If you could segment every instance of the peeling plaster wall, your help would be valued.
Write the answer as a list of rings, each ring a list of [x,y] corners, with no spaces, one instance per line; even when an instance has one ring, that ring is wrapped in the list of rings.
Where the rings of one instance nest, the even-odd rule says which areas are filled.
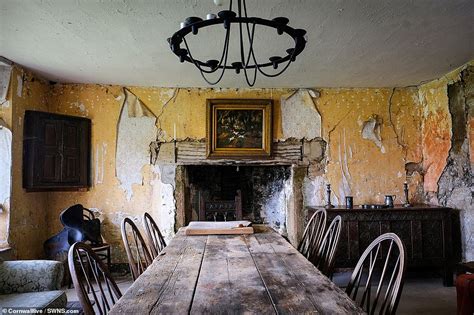
[[[316,134],[316,140],[304,146],[304,166],[297,166],[298,172],[275,198],[279,205],[285,197],[287,213],[296,213],[297,217],[287,216],[287,227],[296,227],[305,216],[297,210],[297,200],[304,199],[304,205],[324,205],[324,184],[331,183],[333,188],[333,204],[342,203],[345,195],[353,194],[356,204],[382,202],[385,194],[402,195],[403,182],[407,180],[410,186],[411,201],[438,204],[439,186],[446,187],[444,181],[450,182],[450,171],[446,168],[452,145],[452,119],[449,107],[448,85],[460,81],[461,68],[438,80],[424,84],[418,88],[374,89],[319,89],[312,95],[303,91],[295,93],[301,113],[288,105],[284,100],[295,91],[287,89],[184,89],[128,87],[129,92],[136,96],[156,119],[156,140],[172,144],[172,140],[201,140],[205,138],[206,98],[270,98],[274,100],[274,139],[285,140],[291,137],[311,139]],[[171,238],[174,232],[176,206],[176,165],[169,160],[150,165],[148,157],[141,151],[139,178],[124,191],[116,174],[116,152],[119,120],[124,98],[124,87],[80,84],[59,84],[51,85],[14,66],[7,102],[0,106],[0,117],[11,127],[13,135],[13,160],[12,207],[10,242],[17,258],[42,258],[42,242],[60,230],[59,211],[76,202],[100,211],[104,236],[113,246],[113,262],[126,262],[120,235],[120,222],[123,217],[130,216],[139,223],[144,212],[148,211],[155,217],[166,238]],[[21,187],[23,117],[25,109],[33,109],[92,118],[92,161],[93,187],[87,192],[26,193]],[[463,208],[463,240],[466,251],[465,257],[472,259],[472,235],[466,232],[472,231],[471,204]],[[467,140],[462,146],[462,152],[468,152],[471,168],[473,163],[474,124],[471,99],[466,127]],[[376,141],[370,136],[364,136],[364,128],[371,119],[376,121],[373,129]],[[442,202],[456,207],[455,199],[441,199]],[[150,130],[146,137],[152,139]]]
[[[11,175],[12,153],[11,149],[9,154],[4,157],[0,156],[0,183],[4,187],[0,187],[0,207],[3,201],[3,208],[0,212],[0,248],[8,247],[8,241],[7,243],[8,236],[9,222],[10,218],[9,215],[11,207]],[[12,137],[11,133],[12,119],[11,93],[9,93],[10,87],[10,78],[12,70],[12,67],[0,65],[0,126],[6,127],[3,132],[3,135],[0,129],[0,137],[3,137],[3,146],[8,143],[8,139]],[[7,170],[2,169],[6,164],[10,164],[10,168]],[[6,148],[4,147],[0,149],[1,153]],[[11,146],[12,139],[10,139],[9,143],[10,148]],[[8,200],[4,200],[6,195],[8,195]],[[1,163],[3,159],[5,162]]]
[[[125,99],[122,107],[117,129],[117,139],[115,161],[116,159],[116,174],[121,184],[121,188],[126,192],[128,202],[132,197],[132,185],[142,184],[143,179],[141,173],[142,167],[148,163],[150,159],[150,143],[156,139],[157,129],[155,125],[156,117],[146,109],[135,95],[125,90]]]
[[[424,160],[423,167],[425,174],[424,188],[427,201],[432,204],[448,206],[460,210],[461,228],[461,239],[463,246],[463,259],[469,261],[474,259],[474,203],[473,199],[474,189],[473,163],[474,159],[473,155],[474,97],[474,60],[462,67],[451,72],[437,80],[419,86],[419,96],[424,108],[423,114],[422,143]]]
[[[172,165],[162,165],[158,166],[152,166],[153,178],[150,184],[152,185],[152,196],[150,213],[156,220],[162,234],[166,241],[169,242],[174,235],[176,207],[175,190],[176,166]]]
[[[306,177],[302,179],[305,205],[324,205],[322,189],[327,181],[334,187],[334,203],[345,195],[359,191],[355,198],[356,203],[381,202],[385,193],[401,195],[405,174],[405,162],[421,162],[421,135],[417,128],[420,124],[421,108],[418,101],[417,89],[321,89],[311,97],[303,93],[304,103],[313,114],[286,113],[292,108],[282,109],[281,99],[293,92],[288,89],[186,89],[127,87],[156,118],[157,140],[169,142],[175,138],[179,141],[187,139],[198,140],[206,138],[206,98],[270,98],[274,100],[274,139],[286,139],[291,136],[313,138],[320,132],[323,139],[308,146],[305,151],[314,151],[310,167],[305,171]],[[51,223],[49,235],[57,233],[61,227],[58,217],[60,210],[76,202],[101,210],[104,223],[104,236],[113,246],[113,261],[125,261],[119,230],[120,219],[127,215],[140,219],[144,211],[148,211],[156,218],[166,237],[172,237],[175,223],[176,197],[174,193],[174,174],[169,168],[176,168],[167,161],[158,161],[155,166],[144,161],[140,173],[141,182],[132,182],[130,200],[115,175],[116,163],[114,154],[117,143],[117,127],[124,98],[122,87],[72,84],[57,84],[51,87],[49,111],[92,118],[92,146],[94,150],[92,165],[95,185],[87,192],[64,193],[60,192],[49,193],[49,210],[48,219]],[[381,140],[387,152],[383,153],[374,143],[362,138],[362,124],[374,114],[378,115],[382,120],[380,132]],[[293,192],[287,184],[273,200],[279,203],[292,197]],[[295,122],[304,124],[303,132],[297,130]],[[320,115],[322,122],[312,121]],[[412,188],[421,183],[412,182]],[[292,128],[284,128],[283,124]]]
[[[125,262],[126,258],[122,245],[120,234],[120,222],[123,217],[130,216],[138,221],[141,229],[141,217],[146,210],[155,217],[166,238],[170,239],[174,234],[176,203],[174,193],[175,165],[162,164],[150,165],[150,159],[141,152],[140,159],[142,166],[138,175],[141,180],[129,184],[131,190],[122,190],[120,180],[115,176],[116,162],[114,154],[117,143],[117,127],[124,99],[123,88],[116,86],[82,85],[78,84],[57,84],[52,86],[49,97],[50,101],[49,108],[51,112],[87,117],[92,119],[92,148],[95,148],[92,159],[93,187],[87,192],[55,192],[49,193],[50,210],[47,217],[50,224],[49,235],[55,234],[62,228],[58,218],[60,211],[74,203],[81,203],[85,206],[99,209],[102,213],[104,236],[113,246],[113,262]],[[206,98],[272,98],[275,102],[274,134],[279,137],[281,133],[279,98],[289,90],[265,90],[189,89],[145,88],[129,87],[128,90],[137,97],[156,118],[157,138],[162,141],[172,141],[176,128],[176,139],[205,139]],[[126,159],[122,168],[126,170]],[[152,134],[147,132],[146,138]],[[80,103],[85,106],[75,106]]]
[[[425,192],[433,192],[437,191],[437,183],[445,166],[450,146],[451,130],[451,119],[448,108],[447,81],[436,81],[420,86],[419,91],[419,97],[423,107],[423,121],[422,132],[423,154],[424,186]]]
[[[22,186],[22,162],[23,140],[23,120],[25,110],[33,110],[48,111],[48,99],[49,83],[14,65],[7,99],[8,107],[5,111],[5,106],[0,113],[11,127],[12,135],[12,187],[10,219],[9,245],[13,248],[12,258],[23,259],[33,259],[43,257],[43,242],[49,237],[47,216],[48,210],[48,193],[26,193]]]
[[[312,139],[321,137],[321,118],[310,91],[308,90],[302,89],[288,95],[283,95],[281,103],[281,115],[287,119],[282,120],[282,128],[283,138],[282,140],[290,138],[303,139]]]
[[[411,198],[418,202],[422,201],[416,193],[422,185],[422,176],[406,176],[405,165],[413,162],[418,163],[422,161],[420,124],[422,109],[418,100],[418,90],[414,88],[395,89],[320,89],[320,97],[315,101],[322,118],[323,138],[328,144],[324,169],[309,175],[305,180],[305,203],[311,205],[324,205],[325,188],[324,184],[331,183],[333,192],[332,197],[333,204],[342,204],[346,195],[354,195],[354,204],[369,203],[381,203],[385,194],[394,194],[401,197],[403,193],[403,184],[405,180],[409,181]],[[379,125],[380,141],[379,145],[371,139],[364,139],[363,131],[364,123],[373,118],[376,114]]]
[[[0,248],[8,246],[7,238],[8,240],[9,220],[11,192],[11,182],[12,160],[12,132],[5,126],[0,126],[0,223]]]

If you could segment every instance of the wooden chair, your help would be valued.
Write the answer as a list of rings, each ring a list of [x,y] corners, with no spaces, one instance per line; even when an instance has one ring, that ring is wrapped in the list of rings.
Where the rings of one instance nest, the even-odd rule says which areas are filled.
[[[319,209],[313,214],[308,223],[304,231],[302,239],[298,247],[298,251],[308,259],[312,258],[318,252],[321,241],[323,236],[325,232],[327,214],[325,209]]]
[[[151,255],[153,259],[157,257],[160,252],[166,247],[166,243],[156,223],[149,213],[145,212],[143,219],[146,233],[149,245]]]
[[[102,261],[89,245],[81,242],[78,242],[72,245],[68,253],[68,263],[70,272],[77,296],[86,315],[99,314],[107,314],[111,308],[122,295],[117,285],[105,265]]]
[[[406,258],[404,245],[398,236],[393,233],[387,233],[380,236],[373,241],[363,253],[356,266],[345,292],[369,314],[395,314],[399,301],[403,285],[403,280],[406,267]],[[371,292],[373,285],[376,285],[376,292]],[[362,295],[358,296],[360,287]]]
[[[237,190],[235,196],[233,200],[206,200],[204,194],[199,193],[200,204],[199,202],[199,221],[223,221],[242,220],[242,197],[241,190]]]
[[[309,260],[325,275],[329,278],[332,278],[333,266],[335,255],[339,241],[341,229],[342,222],[342,218],[338,215],[333,219],[326,232],[322,240],[318,251],[315,257]]]
[[[106,262],[107,266],[110,271],[111,265],[111,245],[103,241],[105,240],[101,234],[100,237],[101,242],[97,244],[90,244],[93,250],[98,256],[101,260]],[[84,221],[91,221],[95,219],[94,213],[90,209],[84,208],[83,209],[83,217]]]
[[[133,280],[136,280],[146,269],[152,262],[152,259],[147,247],[146,243],[137,227],[134,223],[130,218],[126,218],[122,220],[121,229],[121,233],[124,244],[126,251]],[[132,242],[128,239],[131,234]]]

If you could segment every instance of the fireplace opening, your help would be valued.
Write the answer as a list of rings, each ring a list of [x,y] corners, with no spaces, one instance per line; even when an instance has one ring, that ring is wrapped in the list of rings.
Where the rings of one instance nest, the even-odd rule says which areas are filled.
[[[197,220],[214,221],[248,220],[254,223],[266,223],[280,230],[286,230],[286,213],[288,196],[291,192],[291,166],[223,166],[193,165],[185,167],[187,176],[186,185],[186,223]]]

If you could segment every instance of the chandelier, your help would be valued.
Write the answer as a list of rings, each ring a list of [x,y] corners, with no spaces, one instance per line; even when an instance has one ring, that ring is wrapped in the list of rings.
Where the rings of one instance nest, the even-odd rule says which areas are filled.
[[[277,17],[271,20],[255,17],[249,17],[247,13],[246,0],[237,0],[237,12],[232,11],[234,3],[230,0],[229,9],[221,11],[216,14],[208,14],[205,20],[198,17],[188,17],[181,24],[181,28],[167,39],[173,53],[178,56],[181,63],[186,62],[194,64],[206,82],[211,85],[219,83],[223,77],[226,70],[232,70],[238,74],[243,73],[248,86],[254,86],[258,72],[267,77],[277,77],[287,70],[290,65],[304,49],[306,44],[306,30],[288,27],[289,19],[285,17]],[[193,56],[187,41],[186,36],[197,36],[201,28],[222,24],[225,34],[222,52],[219,59],[200,60]],[[257,27],[274,28],[279,36],[285,34],[293,38],[294,46],[285,50],[286,54],[282,56],[273,56],[264,61],[258,60],[254,49],[254,35]],[[239,49],[240,59],[228,61],[230,36],[233,24],[237,26],[238,38],[240,45]],[[216,80],[212,81],[206,76],[215,73]],[[274,69],[268,73],[268,68]],[[214,0],[216,4],[221,1]]]

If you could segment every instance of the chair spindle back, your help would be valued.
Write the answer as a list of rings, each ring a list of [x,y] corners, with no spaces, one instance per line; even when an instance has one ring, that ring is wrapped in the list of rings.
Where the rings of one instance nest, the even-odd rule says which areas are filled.
[[[315,257],[310,259],[317,268],[325,275],[330,278],[332,278],[333,269],[333,265],[336,252],[339,241],[342,223],[342,218],[338,214],[332,221],[322,239],[321,244],[317,253]]]
[[[149,244],[150,251],[152,258],[156,258],[161,251],[166,247],[165,241],[156,223],[149,213],[145,212],[143,219],[146,233]]]
[[[122,238],[126,251],[133,280],[136,280],[146,269],[152,262],[152,259],[146,244],[140,232],[134,222],[129,218],[124,218],[121,225],[121,230]]]
[[[345,292],[369,314],[395,314],[399,301],[403,285],[403,280],[406,267],[406,258],[404,245],[398,236],[393,233],[387,233],[380,236],[373,241],[363,253],[356,266]],[[371,291],[373,286],[376,286],[376,292]],[[359,288],[362,294],[358,296]]]
[[[318,252],[321,241],[323,236],[325,232],[327,214],[325,209],[319,209],[313,214],[308,223],[304,231],[302,239],[298,247],[298,251],[308,259],[312,258]]]
[[[72,280],[74,284],[75,290],[84,312],[86,315],[99,314],[103,315],[108,313],[113,305],[118,301],[122,295],[117,285],[113,279],[109,271],[104,264],[90,246],[81,242],[77,242],[70,247],[68,254],[68,263]]]

